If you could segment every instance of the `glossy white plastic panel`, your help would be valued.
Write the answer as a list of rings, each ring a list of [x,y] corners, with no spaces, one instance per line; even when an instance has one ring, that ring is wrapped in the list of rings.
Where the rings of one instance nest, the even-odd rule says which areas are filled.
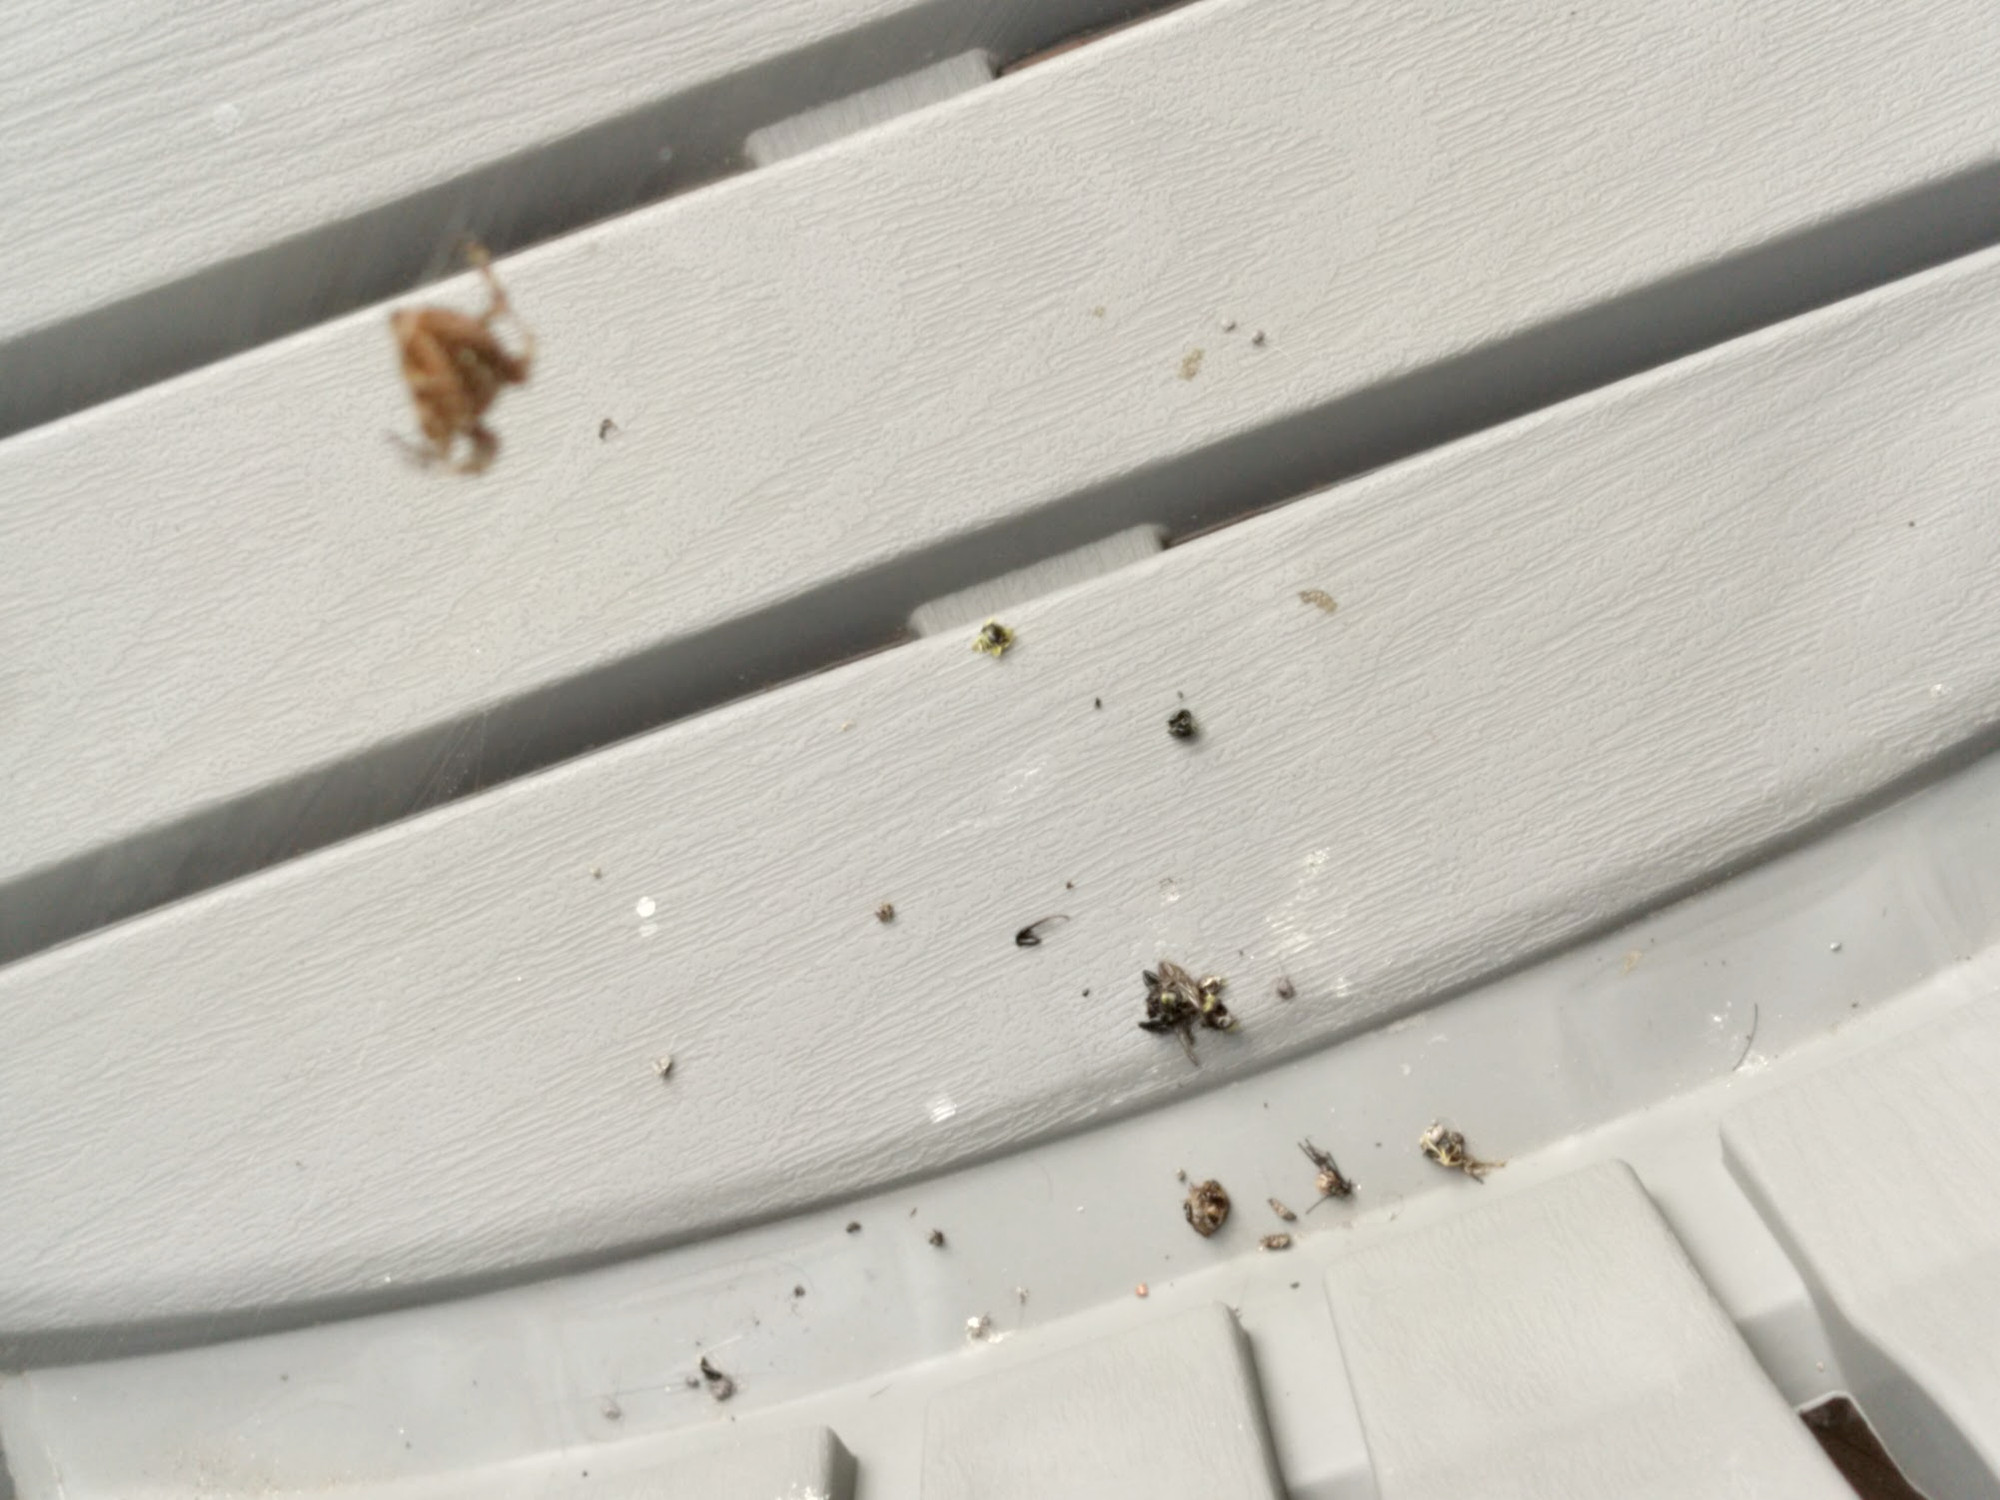
[[[1055,1494],[1194,1500],[1222,1496],[1277,1500],[1283,1493],[1272,1462],[1257,1376],[1244,1338],[1227,1308],[1213,1304],[1086,1343],[955,1386],[935,1398],[926,1417],[923,1500],[1039,1500]]]
[[[1806,1275],[1824,1309],[1866,1412],[1904,1459],[1914,1479],[1932,1495],[2000,1496],[2000,1169],[2000,995],[1991,994],[1890,1047],[1834,1065],[1746,1106],[1725,1120],[1724,1135],[1733,1169]]]
[[[1302,1500],[1379,1500],[1319,1280],[1333,1259],[1608,1159],[1629,1161],[1775,1385],[1796,1405],[1854,1385],[1820,1329],[1802,1282],[1723,1166],[1716,1125],[1729,1108],[1991,996],[2000,972],[2000,758],[1994,757],[1751,871],[1474,991],[1220,1089],[936,1177],[621,1262],[469,1297],[149,1356],[120,1358],[116,1332],[71,1344],[66,1368],[43,1342],[23,1375],[0,1375],[0,1437],[25,1500],[122,1500],[136,1492],[314,1489],[337,1477],[347,1493],[385,1500],[534,1499],[673,1466],[724,1429],[751,1444],[811,1425],[835,1429],[877,1493],[918,1493],[926,1410],[938,1391],[1225,1301],[1248,1337],[1286,1493]],[[1481,1188],[1420,1158],[1414,1138],[1443,1109],[1506,1166]],[[1177,1168],[1223,1180],[1238,1206],[1218,1236],[1198,1241],[1183,1220]],[[1353,1198],[1307,1211],[1313,1171],[1295,1144],[1305,1135],[1334,1150],[1360,1186]],[[1261,1252],[1269,1194],[1301,1210],[1289,1252]],[[704,1350],[737,1382],[726,1405],[687,1385]],[[991,1315],[988,1338],[967,1338],[967,1317]],[[230,1319],[194,1329],[204,1339],[245,1325]]]
[[[1382,1500],[1456,1500],[1473,1494],[1497,1500],[1707,1500],[1724,1495],[1775,1500],[1850,1500],[1852,1493],[1762,1372],[1627,1167],[1604,1164],[1519,1194],[1492,1195],[1442,1224],[1388,1238],[1336,1262],[1325,1280]]]
[[[1981,255],[1306,500],[1015,611],[1018,645],[998,662],[940,635],[664,730],[0,971],[0,1197],[25,1207],[0,1240],[0,1333],[200,1321],[231,1311],[374,1302],[683,1238],[942,1168],[1247,1074],[1550,949],[1714,876],[1956,752],[2000,714],[2000,527],[1986,498],[2000,451],[2000,256]],[[1240,1030],[1202,1036],[1197,1071],[1172,1039],[1139,1032],[1138,970],[1164,955],[1235,979]],[[1016,929],[1067,914],[1038,948],[1016,947]],[[1203,732],[1173,740],[1166,717],[1185,706]]]
[[[2000,11],[1981,0],[1945,0],[1916,28],[1895,12],[1808,0],[1707,0],[1666,13],[1648,0],[1457,13],[1315,0],[1209,0],[828,148],[550,243],[501,267],[542,346],[535,380],[496,408],[500,463],[476,483],[410,469],[386,436],[411,424],[379,308],[0,443],[0,553],[8,558],[0,671],[0,953],[18,953],[788,675],[882,644],[920,603],[1146,521],[1186,530],[1702,341],[1858,276],[1886,277],[1914,237],[2000,201],[1982,186],[2000,138]],[[397,116],[394,149],[427,161],[430,133]],[[55,274],[13,264],[9,284],[39,289]],[[324,24],[362,25],[375,8],[347,4]]]

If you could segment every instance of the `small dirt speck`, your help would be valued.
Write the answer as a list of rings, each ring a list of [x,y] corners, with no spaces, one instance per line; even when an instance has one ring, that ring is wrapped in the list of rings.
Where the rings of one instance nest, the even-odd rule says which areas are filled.
[[[1204,350],[1196,348],[1184,355],[1179,365],[1179,376],[1184,381],[1193,381],[1199,373],[1204,356]]]

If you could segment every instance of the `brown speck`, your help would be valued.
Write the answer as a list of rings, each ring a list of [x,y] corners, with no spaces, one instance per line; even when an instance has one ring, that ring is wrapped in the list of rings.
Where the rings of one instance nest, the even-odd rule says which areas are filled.
[[[589,869],[590,876],[595,880],[603,880],[603,872],[600,866],[593,865]]]
[[[1226,333],[1233,333],[1238,328],[1237,320],[1231,319],[1226,321],[1222,325],[1222,331]]]
[[[792,1293],[794,1298],[803,1298],[806,1294],[806,1290],[802,1283],[794,1286]]]
[[[849,1221],[845,1227],[845,1232],[850,1235],[859,1233],[862,1229],[862,1224],[858,1221]]]
[[[1285,1222],[1296,1222],[1297,1214],[1279,1200],[1272,1196],[1268,1201],[1270,1207],[1276,1216]]]
[[[1093,701],[1093,708],[1100,711],[1103,707],[1101,697],[1096,697]]]
[[[1251,341],[1254,346],[1263,347],[1266,342],[1266,335],[1263,330],[1259,330],[1253,334]]]
[[[1069,919],[1068,914],[1055,914],[1035,921],[1018,930],[1014,937],[1015,946],[1026,948],[1040,946],[1044,939],[1043,930],[1050,927],[1066,923]]]
[[[946,1236],[942,1230],[934,1228],[930,1232],[927,1238],[930,1245],[935,1248],[944,1248],[946,1244]]]
[[[1259,1243],[1260,1249],[1267,1251],[1279,1251],[1288,1250],[1293,1245],[1293,1238],[1291,1234],[1282,1232],[1267,1235],[1260,1238]]]
[[[1274,986],[1274,995],[1281,1001],[1289,1001],[1295,998],[1296,992],[1294,985],[1288,976],[1281,976]]]
[[[598,431],[600,442],[606,441],[614,434],[621,431],[614,420],[607,416],[601,422]]]
[[[705,1354],[699,1362],[699,1370],[701,1378],[706,1384],[710,1395],[718,1402],[727,1401],[735,1392],[735,1386],[732,1379],[712,1365]]]
[[[1180,362],[1179,371],[1180,378],[1184,381],[1192,381],[1198,375],[1204,356],[1204,350],[1197,348],[1188,352]]]
[[[1167,721],[1167,728],[1170,736],[1182,740],[1190,740],[1196,737],[1198,729],[1190,711],[1183,708],[1176,711]]]
[[[1223,1225],[1230,1211],[1230,1198],[1218,1180],[1210,1179],[1193,1186],[1183,1205],[1185,1218],[1198,1234],[1205,1238],[1213,1236]]]
[[[1303,602],[1309,604],[1330,615],[1336,612],[1337,602],[1323,590],[1315,587],[1299,591],[1298,598]]]
[[[875,908],[874,915],[878,922],[885,924],[892,922],[896,915],[895,909],[892,903],[884,901]]]

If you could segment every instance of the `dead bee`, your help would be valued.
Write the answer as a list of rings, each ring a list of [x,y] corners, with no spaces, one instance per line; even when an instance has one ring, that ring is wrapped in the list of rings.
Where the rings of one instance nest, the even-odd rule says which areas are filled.
[[[1461,1132],[1447,1128],[1441,1122],[1434,1122],[1420,1137],[1419,1145],[1423,1155],[1445,1168],[1462,1172],[1477,1182],[1482,1182],[1486,1172],[1506,1165],[1504,1161],[1482,1161],[1469,1154],[1465,1138]]]
[[[1269,1251],[1282,1251],[1291,1248],[1294,1239],[1291,1234],[1282,1232],[1267,1235],[1260,1238],[1259,1245],[1262,1250]]]
[[[450,462],[459,438],[470,444],[466,457],[452,465],[461,473],[477,473],[489,465],[499,449],[499,438],[484,425],[483,417],[506,385],[527,382],[534,357],[534,337],[513,314],[506,292],[493,272],[485,249],[475,242],[467,242],[466,259],[484,278],[490,298],[488,310],[477,318],[448,308],[402,308],[391,315],[391,327],[398,349],[401,371],[429,447],[410,446],[421,462]],[[502,316],[512,318],[523,348],[518,356],[509,352],[494,334],[493,323]]]
[[[1145,1001],[1146,1015],[1138,1024],[1141,1029],[1160,1034],[1177,1033],[1190,1062],[1198,1065],[1191,1033],[1197,1023],[1208,1029],[1229,1030],[1237,1024],[1220,997],[1227,981],[1219,976],[1207,976],[1197,981],[1187,970],[1172,961],[1160,959],[1157,970],[1141,971],[1146,987]]]
[[[989,619],[981,627],[973,642],[973,650],[999,660],[1014,643],[1015,636],[1013,631],[996,620]]]
[[[1267,1200],[1270,1207],[1276,1216],[1286,1223],[1297,1222],[1297,1214],[1279,1200],[1273,1197]]]
[[[1347,1198],[1354,1192],[1355,1183],[1341,1173],[1332,1156],[1306,1139],[1299,1142],[1300,1148],[1317,1170],[1316,1186],[1321,1198],[1312,1206],[1316,1208],[1331,1198]]]
[[[1167,728],[1170,735],[1175,738],[1185,740],[1194,738],[1198,731],[1192,715],[1186,708],[1181,708],[1171,715],[1167,722]]]
[[[1192,1186],[1183,1206],[1184,1216],[1197,1233],[1205,1238],[1213,1236],[1223,1225],[1229,1214],[1231,1205],[1229,1195],[1218,1181],[1211,1179]]]
[[[735,1392],[735,1386],[732,1379],[712,1365],[705,1354],[699,1362],[699,1372],[711,1396],[718,1402],[727,1401]]]

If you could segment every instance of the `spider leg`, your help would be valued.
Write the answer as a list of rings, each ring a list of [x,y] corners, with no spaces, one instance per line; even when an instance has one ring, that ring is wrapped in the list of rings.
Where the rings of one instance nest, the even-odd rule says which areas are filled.
[[[466,458],[455,466],[461,474],[478,474],[488,467],[497,453],[500,446],[498,436],[482,424],[477,424],[466,434],[472,447]]]

